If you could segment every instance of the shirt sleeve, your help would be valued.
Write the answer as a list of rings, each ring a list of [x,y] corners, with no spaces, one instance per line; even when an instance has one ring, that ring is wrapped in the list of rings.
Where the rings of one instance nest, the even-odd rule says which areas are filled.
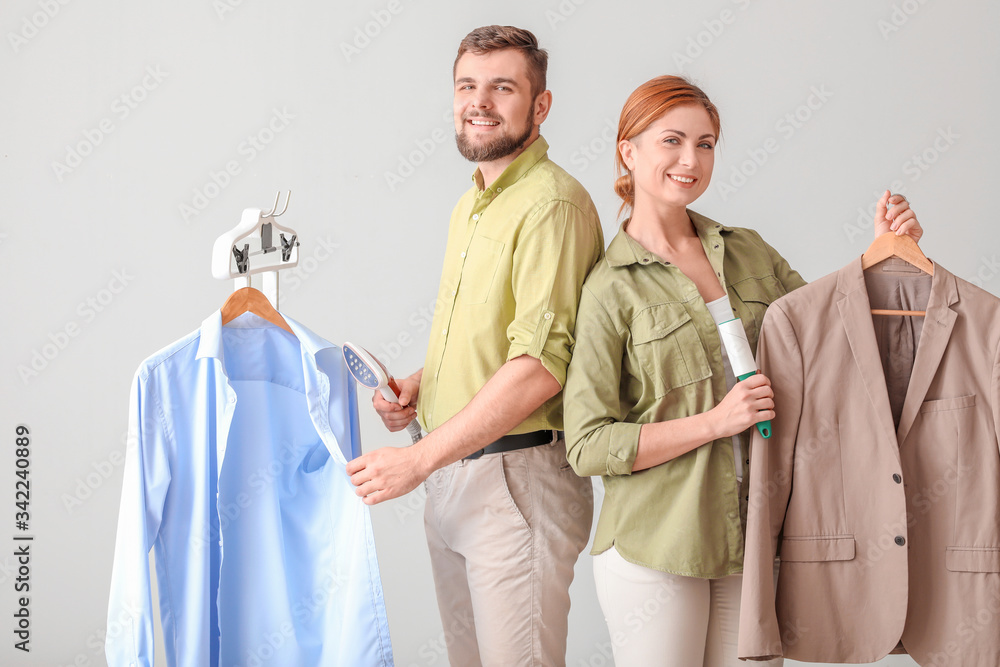
[[[105,649],[109,667],[150,667],[154,665],[153,615],[150,585],[149,552],[158,535],[169,476],[165,453],[165,434],[158,405],[148,394],[148,383],[137,373],[132,385],[129,418],[129,434],[125,459],[123,484],[112,575]]]
[[[568,461],[579,476],[631,474],[637,452],[641,424],[623,422],[620,391],[625,334],[620,334],[601,303],[585,286],[581,296],[577,326],[587,334],[578,341],[568,372],[564,394],[564,410]]]
[[[779,280],[787,293],[806,285],[807,283],[798,272],[791,268],[787,261],[771,246],[761,239],[761,241],[766,248],[773,268],[775,277]]]
[[[773,390],[776,416],[772,424],[772,438],[764,439],[756,429],[751,429],[752,435],[750,454],[750,481],[738,653],[741,659],[763,660],[783,655],[776,609],[773,564],[792,486],[794,453],[803,395],[803,372],[802,355],[793,327],[779,304],[773,304],[766,312],[758,344],[758,361],[761,372],[770,377]]]
[[[513,253],[512,287],[515,304],[514,318],[507,328],[507,337],[510,342],[507,361],[525,354],[537,358],[561,385],[565,386],[566,372],[575,342],[574,335],[580,291],[587,275],[600,256],[602,245],[596,213],[589,213],[566,201],[553,201],[542,206],[532,216],[523,229]]]

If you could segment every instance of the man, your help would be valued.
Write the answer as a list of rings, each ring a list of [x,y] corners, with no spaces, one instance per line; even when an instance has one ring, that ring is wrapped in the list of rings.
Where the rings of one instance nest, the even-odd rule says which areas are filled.
[[[545,84],[547,57],[530,31],[490,25],[473,31],[462,41],[454,67],[454,113],[457,143],[462,156],[477,163],[473,187],[461,198],[452,215],[442,277],[425,366],[402,382],[399,407],[375,395],[374,405],[391,431],[403,429],[417,414],[429,435],[410,448],[378,448],[347,465],[359,495],[370,505],[403,495],[426,479],[425,523],[439,603],[452,665],[564,665],[570,588],[575,561],[589,539],[593,508],[591,481],[577,477],[567,465],[562,429],[561,391],[574,341],[573,332],[582,282],[603,251],[604,243],[596,209],[583,186],[547,158],[547,144],[538,132],[553,99]]]

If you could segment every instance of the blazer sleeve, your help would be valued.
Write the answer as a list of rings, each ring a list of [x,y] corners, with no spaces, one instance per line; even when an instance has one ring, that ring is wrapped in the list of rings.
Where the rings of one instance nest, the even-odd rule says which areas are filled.
[[[1000,450],[1000,343],[995,356],[993,371],[991,379],[991,399],[993,411],[994,427],[997,436],[998,446],[998,450]]]
[[[779,547],[778,543],[793,482],[793,465],[798,427],[802,407],[803,385],[803,358],[793,327],[780,301],[769,306],[764,318],[758,344],[758,364],[760,371],[770,379],[774,394],[775,412],[770,439],[763,439],[757,429],[752,429],[748,516],[738,646],[738,657],[749,660],[765,660],[783,655],[775,602],[774,560]]]

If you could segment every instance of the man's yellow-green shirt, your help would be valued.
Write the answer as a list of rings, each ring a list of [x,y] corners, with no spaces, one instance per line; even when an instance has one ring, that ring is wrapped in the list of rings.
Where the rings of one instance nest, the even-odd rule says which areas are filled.
[[[525,149],[488,188],[478,168],[473,176],[474,184],[460,199],[451,217],[444,263],[418,399],[418,416],[425,430],[432,431],[460,411],[507,360],[526,354],[537,358],[562,387],[575,342],[574,333],[581,288],[586,277],[603,252],[603,236],[595,206],[582,185],[547,157],[547,144],[541,136]],[[548,429],[562,429],[562,392],[543,404],[511,433],[522,433]]]
[[[641,425],[705,413],[725,398],[727,387],[717,326],[695,284],[675,266],[659,259],[626,233],[624,224],[584,285],[577,324],[578,338],[564,393],[568,458],[578,475],[602,475],[605,493],[592,552],[598,554],[613,546],[627,561],[679,575],[714,579],[742,571],[748,473],[743,469],[744,489],[738,486],[731,437],[709,442],[663,464],[633,473]],[[696,213],[688,211],[707,256],[727,293],[735,316],[742,320],[751,348],[755,350],[764,312],[771,302],[806,283],[754,230],[726,227]]]

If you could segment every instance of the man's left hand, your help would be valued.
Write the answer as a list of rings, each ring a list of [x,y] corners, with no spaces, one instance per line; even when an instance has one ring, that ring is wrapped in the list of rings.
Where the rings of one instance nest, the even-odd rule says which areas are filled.
[[[405,495],[414,489],[428,477],[429,473],[424,473],[418,450],[415,446],[399,447],[384,447],[364,454],[348,463],[346,469],[356,487],[356,492],[366,504],[372,505]]]

